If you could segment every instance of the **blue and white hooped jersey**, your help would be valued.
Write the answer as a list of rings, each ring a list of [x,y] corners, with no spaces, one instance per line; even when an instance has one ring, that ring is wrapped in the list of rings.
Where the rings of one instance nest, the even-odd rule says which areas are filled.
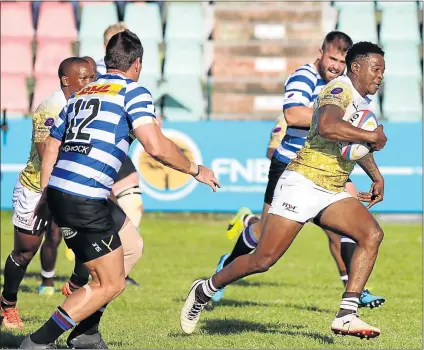
[[[321,77],[313,64],[307,64],[297,69],[293,74],[291,74],[285,83],[285,92],[283,106],[283,111],[284,111],[292,107],[296,107],[300,106],[305,107],[312,107],[313,103],[322,89],[326,84],[324,80]],[[300,127],[288,126],[284,137],[280,145],[274,152],[274,157],[283,163],[287,164],[296,156],[296,152],[301,149],[305,142],[309,132],[309,127]]]
[[[107,199],[118,172],[127,156],[129,145],[129,131],[146,124],[156,123],[152,97],[149,91],[135,82],[120,75],[114,74],[101,75],[100,78],[72,96],[56,120],[49,135],[63,142],[56,164],[50,178],[48,186],[67,193],[92,199]]]

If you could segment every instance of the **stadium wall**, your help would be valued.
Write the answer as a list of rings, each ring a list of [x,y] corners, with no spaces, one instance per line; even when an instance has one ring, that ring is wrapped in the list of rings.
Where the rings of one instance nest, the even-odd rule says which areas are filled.
[[[143,191],[143,200],[146,211],[235,212],[240,206],[247,206],[257,213],[262,210],[263,196],[266,187],[269,161],[265,156],[266,149],[273,123],[269,121],[201,121],[180,123],[176,122],[164,122],[164,133],[176,142],[190,158],[213,169],[221,182],[221,188],[215,194],[206,186],[199,184],[191,177],[165,168],[145,154],[140,143],[135,143],[131,146],[130,154],[141,175],[140,180]],[[385,201],[372,208],[375,213],[422,213],[422,122],[410,123],[395,123],[385,122],[384,130],[389,140],[385,149],[375,153],[376,160],[385,178]],[[1,131],[1,209],[11,209],[12,192],[20,170],[24,167],[28,157],[31,137],[31,118],[21,118],[8,121],[8,132]],[[360,168],[355,168],[352,179],[360,191],[367,191],[371,184],[369,179]]]

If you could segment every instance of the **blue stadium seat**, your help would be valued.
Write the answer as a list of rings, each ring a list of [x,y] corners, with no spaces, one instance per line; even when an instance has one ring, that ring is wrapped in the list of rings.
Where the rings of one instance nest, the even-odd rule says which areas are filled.
[[[168,8],[167,22],[165,36],[165,41],[168,42],[177,39],[189,40],[201,43],[206,39],[206,33],[203,13],[202,8],[200,3],[184,3],[170,2]]]
[[[82,39],[79,44],[79,56],[90,56],[96,61],[104,57],[105,53],[105,48],[103,44],[103,39]]]
[[[149,90],[152,96],[153,102],[156,103],[158,99],[159,100],[161,96],[159,95],[158,88],[159,88],[158,83],[158,78],[154,76],[146,74],[142,71],[139,78],[138,83],[142,86]]]
[[[138,36],[143,44],[146,41],[151,41],[159,44],[163,39],[162,24],[159,6],[157,3],[128,3],[125,10],[124,21],[128,28]]]
[[[379,6],[383,6],[382,19],[380,33],[380,41],[383,46],[392,41],[396,41],[396,40],[418,45],[421,41],[419,30],[418,16],[416,3],[408,2],[402,3],[389,3]]]
[[[340,10],[349,10],[353,12],[364,11],[376,10],[375,9],[375,5],[373,1],[334,1],[334,6]]]
[[[384,96],[382,106],[383,117],[391,121],[418,121],[422,120],[422,92],[420,84],[412,81],[408,78],[402,77],[397,77],[393,76],[385,79],[384,86]]]
[[[374,7],[365,6],[357,10],[352,10],[352,6],[347,6],[341,8],[339,12],[339,17],[338,30],[342,31],[346,33],[351,37],[354,42],[363,41],[369,41],[374,43],[378,43],[377,27]]]
[[[195,76],[189,76],[182,75],[176,76],[169,77],[163,87],[163,90],[165,94],[164,101],[163,115],[165,119],[175,121],[196,121],[202,119],[205,113],[205,108],[201,82],[199,78]]]
[[[118,16],[116,7],[114,3],[109,3],[105,4],[85,4],[82,10],[81,16],[80,33],[80,40],[89,39],[100,40],[103,44],[103,34],[106,28],[110,25],[114,24],[118,22]]]
[[[143,56],[142,73],[153,76],[157,79],[161,78],[162,72],[162,68],[161,61],[159,53],[159,48],[158,44],[154,41],[142,41],[144,51]]]
[[[168,42],[166,46],[166,52],[164,68],[164,76],[167,77],[174,75],[187,74],[185,75],[205,76],[205,71],[202,50],[200,44],[194,42],[177,40],[177,41]]]
[[[417,45],[409,42],[399,42],[389,42],[384,46],[385,56],[385,62],[386,66],[385,75],[388,78],[392,76],[408,77],[417,82],[421,82],[422,73],[421,68],[421,64]]]

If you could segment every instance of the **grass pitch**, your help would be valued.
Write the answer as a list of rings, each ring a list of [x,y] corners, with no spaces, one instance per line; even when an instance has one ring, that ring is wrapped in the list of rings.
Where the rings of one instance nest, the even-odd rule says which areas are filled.
[[[307,225],[301,232],[285,256],[268,273],[249,277],[227,288],[222,302],[203,314],[197,331],[190,336],[183,335],[179,327],[179,310],[193,280],[199,277],[208,277],[213,273],[220,255],[231,250],[234,243],[226,239],[225,234],[228,216],[217,216],[146,214],[142,219],[141,231],[145,246],[145,254],[130,276],[141,283],[143,287],[127,287],[126,291],[108,307],[103,318],[101,331],[110,348],[347,348],[423,348],[422,301],[422,225],[383,225],[385,236],[376,265],[368,285],[372,292],[386,297],[386,304],[377,310],[360,309],[361,318],[382,329],[382,334],[378,339],[362,340],[351,337],[336,337],[330,331],[330,324],[338,308],[343,288],[329,250],[325,234],[313,225]],[[33,261],[21,286],[18,305],[26,328],[22,331],[8,331],[1,329],[0,348],[16,348],[26,334],[37,329],[64,299],[59,290],[71,273],[73,265],[64,258],[64,243],[61,243],[56,271],[56,295],[49,297],[38,296],[40,262],[38,255]],[[13,231],[10,212],[1,212],[1,269],[13,246]],[[57,343],[65,348],[66,333]]]

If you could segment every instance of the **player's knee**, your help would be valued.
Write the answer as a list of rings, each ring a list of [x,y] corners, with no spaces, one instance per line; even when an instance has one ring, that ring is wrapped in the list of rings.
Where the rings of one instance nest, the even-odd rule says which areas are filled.
[[[380,226],[376,225],[376,226],[369,229],[367,233],[366,237],[364,240],[364,244],[372,248],[378,247],[381,243],[384,237],[384,233]]]
[[[52,230],[46,241],[47,242],[53,247],[56,248],[58,247],[62,239],[62,235],[60,230],[58,227],[57,230],[55,229]]]
[[[104,289],[105,289],[105,293],[108,297],[109,300],[112,300],[120,295],[125,289],[126,284],[125,281],[125,276],[123,275],[116,279],[115,279],[106,285]]]
[[[275,262],[273,258],[269,255],[266,256],[254,257],[254,261],[253,268],[254,272],[258,273],[262,273],[268,271],[270,267],[272,267],[273,266]],[[254,255],[253,253],[252,258]]]
[[[35,252],[31,251],[13,251],[11,255],[12,255],[13,260],[22,267],[25,267],[29,265],[36,253],[36,250]]]

